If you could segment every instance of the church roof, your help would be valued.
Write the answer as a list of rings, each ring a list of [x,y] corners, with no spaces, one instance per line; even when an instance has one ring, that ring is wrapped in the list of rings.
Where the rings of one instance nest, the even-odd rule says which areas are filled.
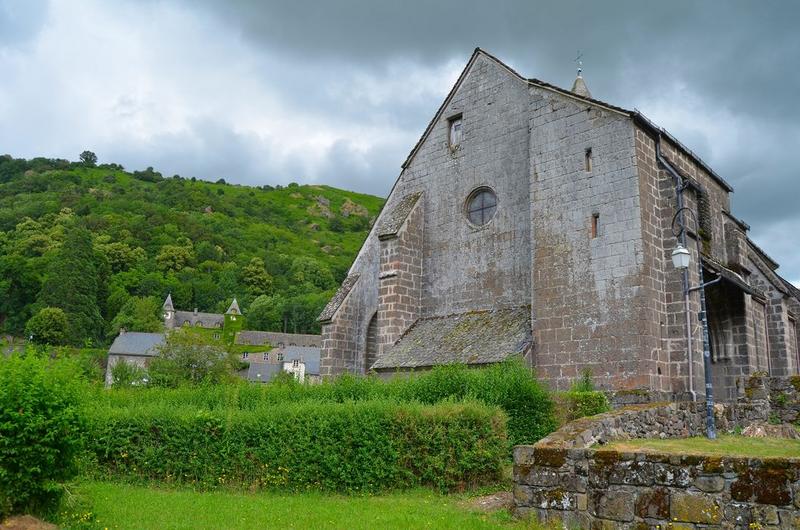
[[[382,217],[380,225],[377,232],[379,239],[387,239],[396,236],[398,231],[402,228],[403,224],[423,193],[420,192],[407,195],[398,202],[393,209]]]
[[[354,286],[359,278],[359,274],[350,274],[345,279],[337,291],[328,303],[318,318],[318,321],[324,323],[331,320]]]
[[[165,335],[161,333],[124,332],[119,334],[112,344],[108,351],[109,355],[115,354],[124,355],[146,356],[150,357],[158,355],[158,349],[164,342]]]
[[[173,302],[171,297],[171,293],[169,293],[163,305],[163,309],[169,311],[174,311],[174,309]]]
[[[444,364],[483,364],[500,362],[514,354],[524,353],[532,343],[530,307],[477,311],[446,316],[418,319],[395,345],[378,358],[371,368],[376,370],[427,367]]]

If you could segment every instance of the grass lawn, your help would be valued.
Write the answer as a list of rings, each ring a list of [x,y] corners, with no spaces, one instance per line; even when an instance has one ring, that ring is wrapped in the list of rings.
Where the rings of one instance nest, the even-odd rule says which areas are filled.
[[[719,456],[774,457],[791,457],[800,458],[800,440],[795,440],[775,438],[754,438],[735,435],[720,435],[717,439],[712,441],[704,437],[696,437],[681,439],[639,439],[612,441],[602,448],[620,451],[636,451],[640,450],[660,452],[697,454]]]
[[[368,497],[353,497],[310,493],[300,494],[211,492],[201,493],[179,489],[159,489],[104,482],[83,482],[78,487],[78,493],[89,501],[101,528],[115,529],[160,530],[211,528],[217,530],[230,529],[277,528],[352,529],[433,528],[466,530],[495,528],[518,529],[541,529],[541,527],[513,520],[505,510],[489,513],[481,513],[468,506],[469,500],[463,496],[442,496],[426,490],[419,490]]]

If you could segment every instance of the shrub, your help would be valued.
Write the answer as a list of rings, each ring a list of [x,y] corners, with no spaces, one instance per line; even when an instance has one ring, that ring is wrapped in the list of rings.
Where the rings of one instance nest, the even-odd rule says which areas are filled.
[[[234,359],[219,343],[202,333],[192,329],[179,329],[167,334],[164,343],[158,347],[159,355],[153,358],[149,366],[150,383],[157,386],[177,386],[181,384],[214,384],[229,380],[233,377]]]
[[[82,422],[79,410],[81,393],[79,369],[72,362],[61,360],[55,363],[30,355],[0,358],[0,517],[13,513],[45,511],[53,508],[60,498],[62,490],[59,482],[69,479],[75,474],[74,458],[80,449]]]
[[[228,486],[252,489],[267,488],[353,492],[372,492],[400,487],[431,486],[445,491],[499,480],[507,452],[505,416],[499,409],[474,402],[429,406],[382,401],[284,404],[280,407],[261,407],[251,411],[224,409],[212,411],[166,404],[134,408],[95,408],[90,420],[89,450],[97,461],[97,471],[101,476],[190,484],[203,489]]]
[[[25,334],[34,342],[38,344],[53,345],[62,345],[67,342],[68,334],[68,321],[65,313],[61,308],[53,307],[45,307],[39,311],[32,317],[28,321],[25,327]]]
[[[565,393],[567,414],[565,420],[570,421],[583,417],[596,415],[611,410],[611,406],[605,393],[598,391],[578,391],[572,390]]]
[[[146,384],[147,380],[147,371],[141,367],[133,363],[126,362],[125,360],[120,360],[115,363],[111,369],[111,386],[115,388],[138,386]]]
[[[254,410],[266,405],[277,405],[307,401],[323,403],[342,403],[347,401],[388,400],[429,404],[470,399],[501,407],[508,414],[508,438],[511,445],[533,443],[553,431],[557,427],[552,400],[521,360],[513,359],[503,363],[479,369],[458,365],[441,366],[409,377],[400,377],[387,381],[374,377],[362,377],[346,374],[318,385],[307,385],[295,383],[294,379],[262,385],[228,385],[190,389],[157,389],[118,391],[104,394],[101,399],[112,405],[131,407],[165,403],[175,406],[186,405],[211,410],[233,408],[239,410]]]

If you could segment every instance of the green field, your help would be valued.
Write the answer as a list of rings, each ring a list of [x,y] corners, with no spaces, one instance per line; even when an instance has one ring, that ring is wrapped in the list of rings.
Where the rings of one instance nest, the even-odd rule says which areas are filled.
[[[91,507],[99,528],[145,530],[150,529],[169,530],[211,528],[219,530],[263,528],[300,529],[393,529],[428,528],[465,530],[497,528],[516,529],[541,529],[541,526],[514,520],[506,510],[483,513],[470,506],[470,499],[464,496],[442,496],[423,489],[377,496],[342,496],[313,493],[302,494],[210,492],[199,493],[188,490],[157,489],[103,482],[84,482],[77,487],[78,495],[84,498]]]
[[[721,435],[715,440],[710,440],[704,437],[696,437],[681,439],[644,439],[622,440],[608,443],[603,449],[622,451],[636,451],[643,450],[653,452],[680,453],[698,455],[728,456],[765,457],[785,458],[789,457],[800,458],[800,440],[796,440],[772,438],[754,438],[735,435]]]

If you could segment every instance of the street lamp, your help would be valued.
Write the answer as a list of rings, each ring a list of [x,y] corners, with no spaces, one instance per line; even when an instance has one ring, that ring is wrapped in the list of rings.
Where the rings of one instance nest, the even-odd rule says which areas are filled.
[[[699,317],[702,325],[704,370],[706,405],[706,416],[707,438],[716,439],[716,430],[714,414],[714,407],[709,333],[706,309],[705,287],[718,282],[722,279],[721,275],[712,281],[704,283],[704,276],[699,238],[697,238],[698,276],[700,284],[696,287],[689,288],[688,276],[685,276],[686,280],[683,285],[684,293],[684,298],[688,300],[688,295],[693,291],[699,291],[700,299],[700,310]],[[681,207],[674,215],[672,224],[674,233],[679,242],[676,248],[672,251],[671,255],[674,267],[680,271],[686,271],[689,267],[691,255],[689,251],[680,241],[685,239],[685,226],[681,217],[679,233],[675,234],[674,228],[676,219],[684,212],[690,214],[696,226],[697,220],[693,211],[687,207]],[[689,363],[692,364],[691,351],[687,351]]]
[[[674,266],[677,270],[682,271],[688,269],[690,261],[690,254],[689,250],[684,247],[681,243],[678,243],[677,247],[673,250],[672,255],[672,261]]]

